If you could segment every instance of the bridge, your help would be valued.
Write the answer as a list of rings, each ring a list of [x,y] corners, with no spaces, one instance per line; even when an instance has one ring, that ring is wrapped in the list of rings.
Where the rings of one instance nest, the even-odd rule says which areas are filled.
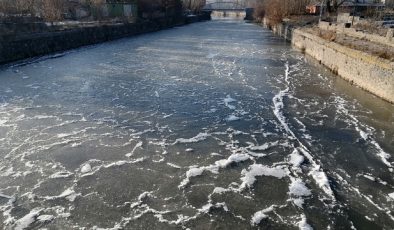
[[[218,2],[214,2],[208,3],[204,6],[202,10],[205,11],[236,11],[240,12],[245,11],[245,4],[243,3],[228,1],[222,1]]]
[[[241,15],[243,16],[245,20],[253,20],[253,8],[248,8],[245,3],[245,1],[241,2],[236,1],[219,1],[221,0],[214,2],[210,2],[205,5],[202,10],[205,11],[212,12],[212,14],[216,15],[220,15],[225,17],[234,14],[237,18]]]

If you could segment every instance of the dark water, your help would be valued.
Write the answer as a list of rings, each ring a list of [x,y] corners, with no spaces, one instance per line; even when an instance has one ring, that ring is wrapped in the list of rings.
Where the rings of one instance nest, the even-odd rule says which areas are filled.
[[[116,41],[73,51],[57,57],[45,59],[28,64],[2,68],[0,73],[0,225],[5,229],[183,229],[312,229],[394,229],[394,177],[392,156],[394,152],[394,106],[366,93],[335,76],[259,26],[231,20],[215,20]]]

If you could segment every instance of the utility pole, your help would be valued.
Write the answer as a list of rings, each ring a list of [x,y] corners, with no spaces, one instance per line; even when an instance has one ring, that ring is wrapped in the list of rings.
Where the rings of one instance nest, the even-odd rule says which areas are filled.
[[[353,9],[353,13],[351,14],[353,14],[351,26],[352,25],[353,27],[355,15],[356,11],[356,7],[357,7],[358,0],[354,0],[353,3],[354,4]]]
[[[320,11],[319,21],[323,20],[322,19],[324,5],[326,4],[326,0],[322,0],[321,2]]]

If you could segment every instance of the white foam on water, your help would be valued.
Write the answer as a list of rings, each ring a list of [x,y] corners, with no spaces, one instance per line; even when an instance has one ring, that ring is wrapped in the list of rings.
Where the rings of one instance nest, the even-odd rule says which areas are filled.
[[[36,208],[30,211],[30,212],[20,219],[16,221],[13,227],[13,229],[18,230],[23,230],[29,228],[29,226],[35,222],[38,216],[39,216],[43,209],[39,208]]]
[[[268,213],[273,211],[275,206],[273,205],[271,205],[271,206],[267,208],[262,210],[255,213],[254,214],[251,219],[251,224],[253,225],[257,225],[264,219],[268,218]]]
[[[297,179],[292,179],[292,181],[289,187],[289,194],[298,197],[309,196],[311,195],[311,191],[307,188],[305,184],[300,178],[295,178]]]
[[[225,104],[229,109],[234,110],[235,110],[236,107],[235,106],[230,104],[230,103],[238,101],[230,97],[232,96],[228,95],[226,95],[228,96],[224,99],[223,100]]]
[[[90,164],[88,163],[84,164],[81,168],[81,173],[87,173],[92,171],[92,168]]]
[[[186,173],[186,178],[182,181],[178,187],[181,188],[185,187],[189,182],[190,184],[190,178],[193,177],[199,176],[202,175],[205,170],[205,168],[201,167],[202,168],[193,167],[195,168],[190,168]]]
[[[381,207],[372,200],[373,197],[371,195],[371,197],[360,192],[360,190],[352,185],[344,179],[337,173],[335,173],[337,177],[342,178],[341,181],[343,183],[342,186],[348,186],[349,189],[354,192],[362,198],[363,198],[380,211],[388,215],[387,216],[393,221],[394,221],[394,217],[391,213],[391,212],[390,208]]]
[[[233,163],[237,163],[245,161],[251,159],[251,158],[248,154],[236,153],[231,155],[226,159],[219,160],[215,162],[215,164],[207,166],[197,167],[199,166],[191,166],[191,167],[186,173],[186,178],[180,183],[179,188],[183,188],[190,183],[190,178],[202,175],[204,171],[208,171],[215,174],[219,173],[219,169],[221,168],[225,168],[229,166]]]
[[[268,149],[278,145],[279,143],[278,141],[274,141],[276,142],[266,143],[265,144],[258,146],[253,146],[249,148],[250,150],[255,151],[261,151],[268,150]]]
[[[37,221],[44,223],[50,222],[56,218],[52,215],[41,215],[37,217]]]
[[[69,188],[67,189],[58,196],[50,197],[46,198],[49,199],[64,198],[69,201],[72,202],[80,195],[82,194],[77,194],[74,190],[73,188]]]
[[[375,181],[375,178],[369,175],[361,175],[364,177],[372,181]]]
[[[336,200],[333,192],[330,186],[329,181],[327,176],[321,168],[321,167],[314,159],[306,146],[299,140],[295,134],[290,128],[287,122],[286,118],[283,114],[284,103],[283,100],[285,96],[287,96],[290,90],[289,85],[290,85],[289,78],[290,71],[290,67],[288,63],[284,66],[286,67],[285,72],[285,81],[287,85],[286,89],[278,91],[280,92],[274,96],[273,100],[274,108],[273,110],[274,114],[281,124],[285,131],[299,143],[300,147],[297,148],[298,152],[308,159],[308,160],[311,165],[309,173],[322,190],[329,196],[331,200],[335,201]]]
[[[294,135],[290,128],[289,127],[283,114],[282,111],[284,107],[283,99],[288,93],[290,89],[287,85],[287,88],[283,90],[279,91],[280,92],[273,97],[274,111],[273,109],[274,114],[282,125],[285,130],[289,133]],[[285,74],[285,79],[287,83],[288,81],[289,69],[290,69],[289,65],[287,62],[285,66],[286,67]]]
[[[313,229],[307,222],[306,216],[304,214],[301,216],[301,220],[297,223],[300,230],[313,230]]]
[[[181,169],[182,167],[178,165],[171,163],[167,162],[166,164],[174,168]]]
[[[389,194],[388,193],[388,197],[394,201],[394,192]]]
[[[219,167],[219,168],[223,168],[227,167],[233,163],[237,163],[245,161],[250,159],[251,158],[248,154],[236,153],[237,154],[232,154],[229,158],[220,160],[215,162],[215,165]]]
[[[335,197],[333,192],[330,186],[328,178],[326,174],[322,171],[321,170],[319,165],[315,165],[309,173],[315,181],[320,188],[328,195],[332,198],[331,199],[335,201]]]
[[[180,138],[176,139],[174,143],[172,144],[183,143],[194,143],[202,141],[206,139],[211,136],[210,134],[206,133],[201,133],[197,134],[195,137],[189,138]]]
[[[8,119],[0,119],[0,125],[3,125],[9,121]]]
[[[241,118],[235,115],[232,114],[230,115],[225,119],[227,122],[236,121],[240,120]]]
[[[294,149],[292,153],[291,153],[289,158],[289,162],[293,167],[298,168],[299,168],[304,161],[305,160],[303,155],[300,154],[297,150],[298,149]]]
[[[73,174],[73,173],[66,171],[59,171],[61,172],[57,172],[49,176],[49,178],[68,178],[72,176]]]
[[[134,147],[131,152],[126,154],[126,155],[124,156],[129,157],[133,156],[135,152],[138,148],[142,148],[143,144],[142,140],[141,142],[140,140]]]
[[[257,176],[271,176],[280,179],[287,176],[287,174],[286,170],[279,166],[273,167],[269,167],[264,165],[258,164],[254,164],[249,167],[249,170],[242,170],[241,175],[242,173],[243,177],[241,177],[242,184],[240,186],[241,191],[247,187],[251,188],[255,182]]]
[[[210,53],[205,57],[211,59],[217,56],[219,54],[217,53]]]
[[[209,213],[212,208],[221,208],[225,211],[228,212],[229,210],[227,206],[223,201],[222,203],[218,203],[214,204],[210,203],[206,204],[199,209],[198,210],[199,212],[204,213]]]
[[[346,106],[346,102],[342,97],[338,96],[336,96],[334,101],[338,111],[351,119],[346,120],[353,124],[353,125],[358,133],[359,132],[360,137],[364,140],[370,144],[375,147],[376,153],[375,153],[378,158],[387,166],[389,171],[392,172],[394,171],[394,167],[393,166],[389,161],[391,157],[390,153],[385,152],[379,144],[373,137],[373,131],[374,129],[366,125],[361,123],[355,115],[351,114],[347,108],[344,106]]]
[[[14,197],[10,196],[0,193],[0,197],[8,199],[12,199]]]
[[[133,164],[141,162],[145,160],[145,158],[143,157],[139,157],[141,158],[134,159],[127,161],[121,160],[111,163],[104,165],[104,168],[116,167],[117,166],[122,166],[126,164]]]
[[[302,198],[293,198],[289,200],[291,201],[298,207],[302,209],[304,204],[304,199]]]
[[[232,190],[220,187],[215,187],[212,193],[213,194],[222,194],[230,191]]]

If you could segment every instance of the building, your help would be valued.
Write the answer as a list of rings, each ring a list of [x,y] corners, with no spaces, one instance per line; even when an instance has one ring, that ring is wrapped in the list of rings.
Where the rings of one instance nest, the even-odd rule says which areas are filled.
[[[306,6],[306,10],[307,14],[318,15],[320,13],[321,9],[321,4],[311,4]]]

